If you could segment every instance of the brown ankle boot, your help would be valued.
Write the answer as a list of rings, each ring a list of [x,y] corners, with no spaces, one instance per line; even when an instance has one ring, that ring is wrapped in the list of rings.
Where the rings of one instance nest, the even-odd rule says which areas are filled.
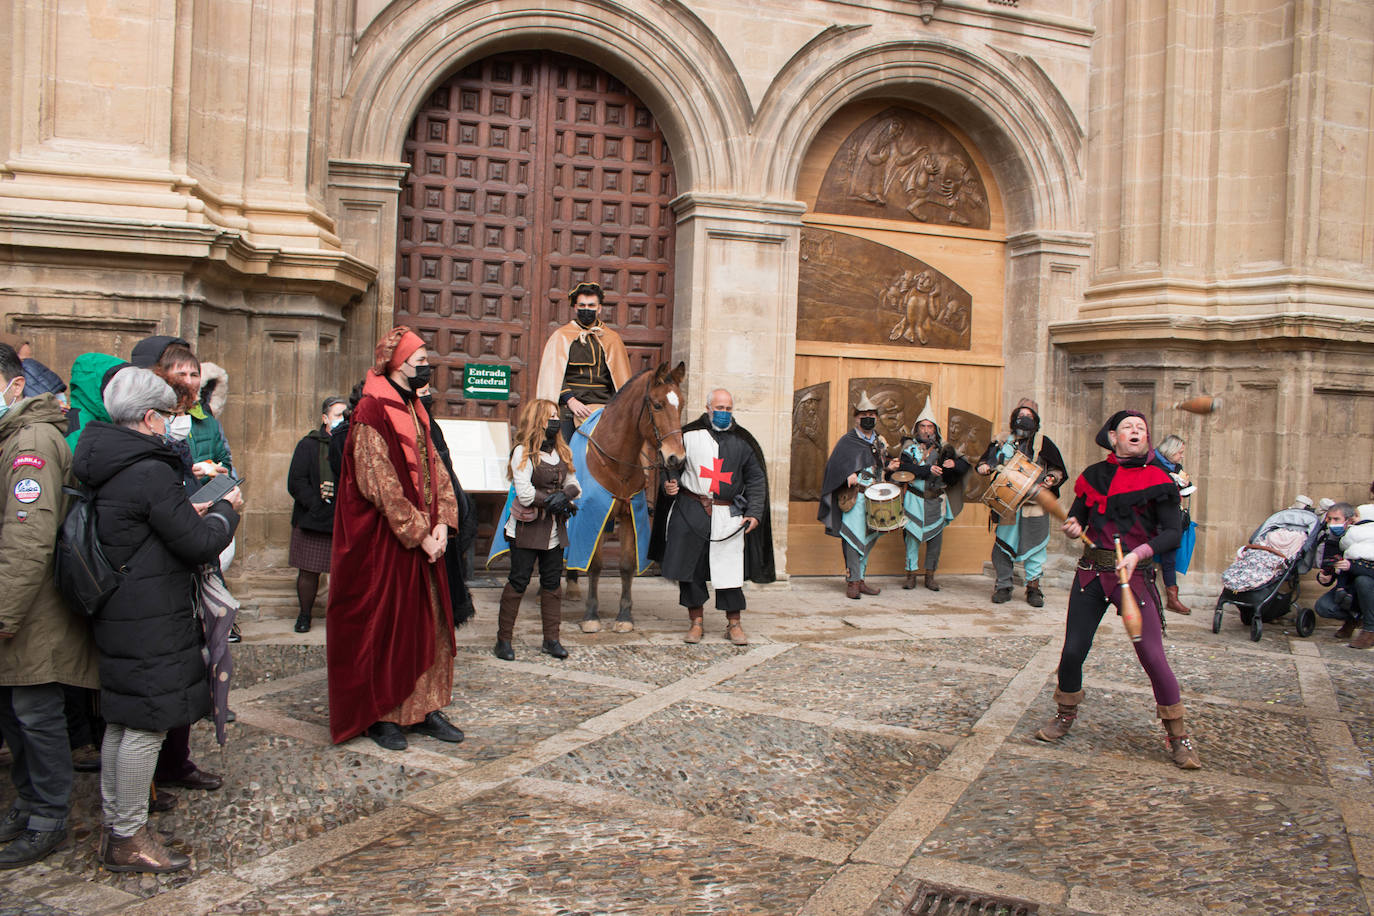
[[[858,580],[846,580],[846,598],[858,600],[861,594],[860,588],[860,584]]]
[[[1033,607],[1039,608],[1044,606],[1044,598],[1039,579],[1031,579],[1026,584],[1026,600],[1029,605]]]
[[[110,836],[105,852],[103,863],[107,871],[116,872],[169,873],[183,870],[191,863],[188,856],[167,849],[145,823],[134,835],[127,837]]]
[[[498,641],[510,642],[512,640],[513,632],[523,594],[515,590],[508,582],[501,595],[499,604],[497,637]]]
[[[1036,732],[1035,737],[1039,740],[1049,742],[1057,741],[1062,738],[1068,733],[1076,718],[1076,711],[1084,696],[1084,692],[1080,690],[1072,693],[1067,693],[1056,688],[1054,695],[1057,705],[1057,713],[1052,720]]]
[[[917,577],[918,575],[916,570],[907,570],[905,579],[902,587],[905,590],[913,589],[917,583]]]
[[[881,589],[867,585],[866,580],[860,579],[857,583],[858,590],[860,594],[869,595],[880,595]]]
[[[929,590],[939,592],[941,587],[935,582],[934,572],[926,572],[924,578],[924,587]]]
[[[565,659],[569,653],[561,644],[560,639],[561,615],[561,590],[541,591],[540,598],[541,622],[543,641],[541,651],[557,659]]]
[[[748,645],[748,639],[742,627],[739,615],[735,614],[727,617],[727,627],[725,636],[733,645],[740,646]]]
[[[1183,604],[1179,598],[1179,590],[1177,586],[1166,586],[1166,609],[1181,615],[1189,615],[1192,613],[1191,608]]]
[[[688,608],[690,623],[689,630],[682,640],[688,644],[699,644],[704,636],[704,627],[703,622],[704,610],[701,606]]]
[[[1168,706],[1157,706],[1157,711],[1166,732],[1166,743],[1169,748],[1173,762],[1182,769],[1191,770],[1201,769],[1200,759],[1188,733],[1183,719],[1184,711],[1182,702]]]

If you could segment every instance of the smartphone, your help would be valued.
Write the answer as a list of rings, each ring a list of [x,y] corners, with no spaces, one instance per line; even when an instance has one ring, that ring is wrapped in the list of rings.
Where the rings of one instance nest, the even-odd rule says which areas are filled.
[[[235,478],[229,474],[222,474],[213,478],[190,496],[191,502],[196,503],[216,502],[222,499],[231,491],[242,484],[246,478]]]

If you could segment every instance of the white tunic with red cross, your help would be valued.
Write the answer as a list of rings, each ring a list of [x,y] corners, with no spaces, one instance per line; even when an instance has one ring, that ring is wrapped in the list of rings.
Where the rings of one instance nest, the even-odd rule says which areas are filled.
[[[729,506],[716,506],[711,514],[711,538],[709,560],[712,585],[716,588],[740,588],[744,581],[744,534],[739,530],[744,523],[742,515],[734,514],[735,510]],[[679,482],[682,488],[695,494],[713,499],[720,498],[721,485],[733,483],[733,472],[723,470],[716,441],[707,430],[691,430],[683,435],[686,457],[685,467]]]

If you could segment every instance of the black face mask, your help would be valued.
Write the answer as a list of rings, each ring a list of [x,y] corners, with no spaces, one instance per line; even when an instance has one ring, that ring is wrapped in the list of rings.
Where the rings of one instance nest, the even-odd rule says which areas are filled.
[[[427,412],[433,414],[433,403],[434,399],[432,393],[418,398],[425,408]]]
[[[1036,430],[1037,423],[1033,418],[1025,416],[1020,416],[1013,422],[1013,432],[1019,438],[1026,438],[1033,434]]]
[[[589,328],[597,322],[598,316],[598,310],[593,308],[578,308],[576,311],[576,321],[582,328]]]
[[[557,436],[561,429],[561,422],[555,418],[547,423],[544,432],[546,441],[553,441]]]
[[[876,417],[861,417],[859,423],[861,428],[866,431],[873,431],[876,427]]]
[[[430,383],[433,367],[429,365],[419,365],[413,367],[415,371],[415,375],[408,378],[407,381],[409,386],[412,391],[417,391]]]

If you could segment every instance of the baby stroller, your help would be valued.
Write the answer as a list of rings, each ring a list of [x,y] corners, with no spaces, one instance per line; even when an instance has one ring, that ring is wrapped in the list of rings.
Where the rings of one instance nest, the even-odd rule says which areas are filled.
[[[1212,627],[1214,633],[1220,633],[1224,604],[1231,603],[1237,608],[1242,623],[1250,628],[1251,641],[1260,641],[1264,623],[1281,619],[1297,606],[1301,576],[1310,571],[1322,528],[1322,517],[1307,509],[1290,508],[1274,513],[1259,526],[1241,549],[1238,557],[1223,574],[1223,591],[1217,600]],[[1299,636],[1305,638],[1311,635],[1316,626],[1316,615],[1311,608],[1298,607],[1296,629]]]

